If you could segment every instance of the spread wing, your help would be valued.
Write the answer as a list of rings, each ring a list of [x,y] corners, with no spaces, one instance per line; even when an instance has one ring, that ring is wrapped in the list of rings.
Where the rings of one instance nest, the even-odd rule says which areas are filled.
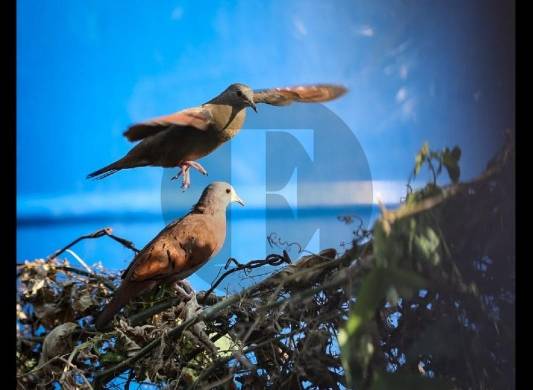
[[[124,133],[129,141],[137,141],[153,135],[170,127],[171,126],[178,127],[184,127],[193,128],[201,131],[205,131],[214,123],[210,112],[203,108],[192,108],[186,110],[180,111],[169,115],[153,118],[147,121],[130,126]]]
[[[209,221],[194,214],[190,214],[185,217],[170,224],[157,236],[139,252],[122,277],[130,281],[160,280],[175,275],[187,276],[204,263],[219,250],[221,246]]]
[[[278,106],[288,105],[294,101],[299,102],[325,102],[336,98],[347,92],[346,88],[342,86],[323,84],[319,84],[315,85],[308,85],[288,87],[265,89],[254,91],[254,103],[265,103]]]

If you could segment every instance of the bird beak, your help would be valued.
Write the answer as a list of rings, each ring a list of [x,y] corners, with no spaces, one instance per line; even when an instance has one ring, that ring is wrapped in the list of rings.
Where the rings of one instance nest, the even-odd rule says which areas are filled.
[[[242,206],[246,205],[245,204],[243,200],[237,195],[235,191],[233,191],[231,195],[231,202],[235,202],[240,204]]]
[[[252,109],[257,113],[257,109],[255,103],[253,101],[249,101],[249,104]]]

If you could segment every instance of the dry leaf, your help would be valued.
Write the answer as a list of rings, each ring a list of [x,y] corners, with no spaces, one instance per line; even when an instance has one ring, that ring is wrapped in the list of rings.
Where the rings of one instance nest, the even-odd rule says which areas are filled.
[[[51,358],[60,355],[65,354],[71,351],[73,346],[73,341],[72,336],[74,332],[78,327],[77,323],[68,322],[55,327],[46,337],[43,343],[42,353],[41,354],[39,364],[43,364]]]

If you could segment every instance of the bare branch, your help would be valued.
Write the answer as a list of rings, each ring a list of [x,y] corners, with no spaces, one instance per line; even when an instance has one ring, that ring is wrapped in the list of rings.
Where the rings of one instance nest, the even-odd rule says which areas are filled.
[[[123,238],[113,235],[111,227],[105,227],[107,228],[100,229],[90,234],[80,236],[69,244],[50,255],[46,258],[51,259],[56,258],[76,244],[81,241],[87,239],[93,239],[102,237],[107,236],[116,241],[127,248],[130,249],[136,253],[140,252],[139,251],[132,242]]]

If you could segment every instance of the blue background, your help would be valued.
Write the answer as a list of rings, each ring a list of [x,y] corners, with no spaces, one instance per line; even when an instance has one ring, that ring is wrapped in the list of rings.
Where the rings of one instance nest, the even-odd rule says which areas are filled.
[[[163,170],[150,167],[119,173],[99,182],[85,180],[86,174],[120,157],[132,147],[121,134],[130,123],[203,103],[234,82],[243,82],[255,88],[322,82],[340,83],[350,89],[346,96],[326,104],[353,132],[367,156],[371,177],[390,192],[381,194],[389,204],[399,199],[400,191],[412,168],[415,154],[426,140],[433,149],[459,144],[463,151],[461,162],[463,180],[477,176],[502,142],[504,129],[514,127],[514,6],[506,1],[320,1],[222,2],[64,1],[17,1],[17,212],[18,216],[17,261],[45,256],[77,236],[108,225],[141,247],[165,225],[157,202],[161,187]],[[262,206],[256,189],[264,187],[265,175],[256,168],[257,138],[244,130],[232,143],[232,183],[244,199],[251,199],[253,217],[241,211],[232,228],[231,254],[243,261],[264,256],[264,214],[256,213]],[[131,259],[129,252],[104,239],[78,245],[74,250],[90,263],[100,260],[110,268],[124,268]],[[340,213],[332,193],[329,228],[338,230],[338,241],[325,244],[336,245],[351,238],[351,229],[334,219]],[[193,189],[182,197],[184,210],[190,206],[208,180],[192,172]],[[333,182],[354,168],[347,165],[331,173]],[[208,170],[216,171],[217,154],[202,161]],[[279,152],[280,164],[291,154]]]

